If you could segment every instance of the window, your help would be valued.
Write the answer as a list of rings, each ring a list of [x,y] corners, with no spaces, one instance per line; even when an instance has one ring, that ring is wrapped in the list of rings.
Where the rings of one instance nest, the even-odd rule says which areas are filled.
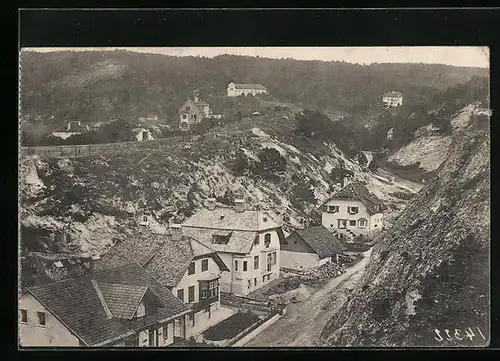
[[[254,245],[259,245],[260,244],[260,240],[259,236],[257,236],[254,242]]]
[[[150,348],[151,346],[155,346],[155,342],[154,331],[155,330],[151,329],[149,331],[149,344]]]
[[[351,214],[357,214],[358,212],[358,207],[356,207],[348,206],[348,213]]]
[[[190,313],[188,317],[189,321],[192,322],[192,326],[194,327],[195,325],[195,321],[194,314],[192,313]]]
[[[197,119],[197,115],[195,115],[197,114],[193,115],[193,119],[196,120]]]
[[[210,297],[214,297],[218,296],[218,287],[219,285],[217,280],[211,280],[213,281],[205,282],[200,282],[200,299],[205,299]]]
[[[188,105],[186,108],[186,111],[190,111],[191,109],[190,105],[189,107]]]
[[[177,298],[181,300],[183,303],[184,301],[184,289],[180,289],[178,290],[177,291]]]
[[[266,276],[263,276],[262,278],[263,284],[265,282]]]
[[[248,280],[248,289],[250,289],[252,284],[251,280]]]
[[[350,220],[349,222],[349,226],[356,226],[356,221],[354,220]]]
[[[38,318],[38,326],[45,326],[46,322],[46,317],[45,312],[37,312]]]
[[[147,222],[148,220],[147,216],[145,216],[147,215],[143,216],[143,222]]]
[[[27,315],[27,311],[28,310],[24,309],[19,310],[21,311],[21,322],[23,323],[27,323],[28,321]]]
[[[195,288],[194,286],[189,286],[188,291],[188,303],[190,303],[194,302],[195,296],[194,298]]]
[[[238,262],[239,261],[235,260],[235,271],[238,271]]]
[[[202,262],[201,271],[203,272],[208,270],[208,259],[203,259]]]
[[[268,253],[267,256],[267,271],[271,271],[272,263],[272,253]]]
[[[330,205],[326,206],[325,207],[325,211],[328,213],[335,213],[339,212],[339,206],[335,206]]]
[[[188,117],[188,115],[186,114],[182,114],[182,119],[187,119]]]
[[[243,261],[243,271],[246,272],[247,270],[247,261]]]
[[[257,278],[254,278],[254,286],[257,286]]]
[[[168,339],[168,324],[167,324],[163,326],[163,336],[164,340]]]
[[[217,235],[213,235],[213,243],[216,244],[227,244],[229,239],[229,237],[227,236]]]
[[[195,263],[193,262],[189,265],[188,270],[188,275],[191,275],[195,273]]]
[[[269,247],[271,240],[271,235],[272,234],[268,233],[266,234],[265,235],[265,247]]]
[[[258,256],[254,256],[254,270],[260,269],[259,268],[259,256],[257,255]]]
[[[339,219],[338,222],[338,229],[345,229],[347,226],[347,220]]]
[[[363,218],[362,218],[358,220],[358,227],[362,228],[366,228],[367,226],[367,220]]]

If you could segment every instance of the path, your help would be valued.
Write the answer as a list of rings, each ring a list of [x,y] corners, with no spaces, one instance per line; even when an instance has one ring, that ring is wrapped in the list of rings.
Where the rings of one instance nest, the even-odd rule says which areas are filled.
[[[286,315],[270,326],[243,347],[310,347],[315,346],[324,327],[329,320],[337,311],[347,298],[348,290],[353,288],[361,277],[365,268],[368,263],[370,258],[371,250],[363,253],[364,257],[363,259],[340,276],[331,280],[323,287],[311,295],[306,301],[298,303],[292,303],[287,306]]]

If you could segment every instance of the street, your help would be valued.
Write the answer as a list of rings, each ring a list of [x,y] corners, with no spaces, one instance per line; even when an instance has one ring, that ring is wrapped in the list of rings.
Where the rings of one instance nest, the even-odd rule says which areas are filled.
[[[364,257],[363,259],[340,276],[331,280],[323,287],[312,294],[306,301],[298,303],[290,303],[286,309],[286,315],[270,326],[243,347],[307,347],[318,346],[317,342],[322,331],[329,319],[333,316],[346,300],[350,291],[356,284],[363,274],[364,270],[370,259],[371,249],[363,253]]]

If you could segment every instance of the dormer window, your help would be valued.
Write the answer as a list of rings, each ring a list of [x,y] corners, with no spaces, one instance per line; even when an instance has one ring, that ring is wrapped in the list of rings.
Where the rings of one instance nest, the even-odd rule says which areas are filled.
[[[215,233],[212,235],[214,244],[227,244],[229,241],[231,233],[230,231],[222,231]]]

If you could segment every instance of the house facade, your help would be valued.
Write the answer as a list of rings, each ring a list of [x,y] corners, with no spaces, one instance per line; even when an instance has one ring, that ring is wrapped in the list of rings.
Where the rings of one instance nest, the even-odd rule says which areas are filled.
[[[121,346],[138,347],[157,347],[168,346],[174,343],[176,337],[185,338],[187,315],[191,312],[190,308],[174,296],[169,291],[137,264],[129,265],[98,272],[88,276],[67,279],[57,282],[53,282],[24,289],[19,300],[19,342],[21,347],[51,346],[94,347],[117,347]]]
[[[221,275],[221,291],[239,295],[246,295],[279,277],[280,257],[280,243],[284,238],[281,226],[276,223],[267,212],[259,210],[248,210],[243,199],[235,199],[235,207],[216,206],[215,199],[208,199],[205,209],[201,210],[186,221],[183,225],[184,233],[213,248],[228,267],[229,271]]]
[[[338,262],[338,257],[347,249],[336,237],[323,226],[315,226],[306,229],[293,231],[284,241],[280,246],[281,262],[281,266],[285,268],[297,269],[298,270],[319,267],[329,262]]]
[[[267,89],[263,85],[259,84],[237,84],[232,82],[227,85],[227,97],[235,97],[243,95],[251,95],[255,96],[261,94],[267,94]]]
[[[322,224],[326,229],[335,234],[343,236],[352,241],[355,236],[372,237],[383,229],[383,204],[376,196],[372,194],[360,183],[354,182],[347,185],[322,205]]]
[[[397,91],[391,91],[386,93],[385,93],[382,98],[383,104],[387,107],[397,107],[402,105],[403,103],[403,96],[401,92]]]
[[[195,92],[192,97],[191,97],[183,104],[179,110],[179,130],[186,131],[190,130],[193,125],[200,123],[205,119],[210,117],[212,113],[210,106],[207,102],[200,100],[198,94]]]
[[[191,312],[187,316],[187,322],[185,332],[187,338],[198,334],[218,322],[220,314],[220,280],[222,272],[227,274],[228,268],[216,252],[193,238],[185,236],[181,225],[171,225],[167,234],[158,234],[145,227],[132,239],[118,243],[109,250],[96,265],[96,269],[104,269],[121,265],[137,262],[150,274],[154,277],[176,297],[190,308]]]

